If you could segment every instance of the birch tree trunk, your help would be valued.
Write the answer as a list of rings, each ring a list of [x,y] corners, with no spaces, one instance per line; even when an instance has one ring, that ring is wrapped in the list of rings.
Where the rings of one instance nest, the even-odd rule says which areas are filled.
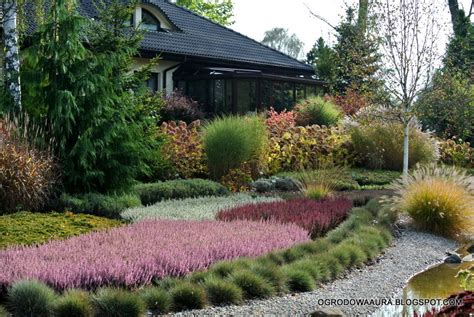
[[[409,167],[409,130],[410,120],[407,120],[404,124],[404,135],[403,154],[403,176],[405,179],[408,175]]]
[[[7,92],[11,95],[16,110],[21,111],[21,96],[20,73],[19,42],[18,44],[17,12],[17,5],[16,0],[6,0],[4,3],[4,18],[3,29],[4,33],[5,65],[5,79]]]

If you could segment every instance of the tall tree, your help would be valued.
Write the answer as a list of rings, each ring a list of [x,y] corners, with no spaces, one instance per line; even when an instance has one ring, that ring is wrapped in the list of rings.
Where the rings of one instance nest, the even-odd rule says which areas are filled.
[[[176,0],[176,4],[180,6],[184,7],[192,11],[213,21],[224,26],[229,26],[234,23],[233,19],[234,15],[233,10],[233,4],[232,0]]]
[[[312,49],[308,52],[306,62],[314,67],[318,78],[325,81],[329,84],[333,83],[335,79],[335,75],[336,71],[335,66],[335,53],[333,49],[327,45],[323,38],[321,36],[314,45]]]
[[[288,29],[280,28],[274,28],[265,32],[264,37],[262,44],[266,45],[290,56],[297,59],[301,58],[302,51],[305,44],[298,38],[296,34],[290,35]]]
[[[367,31],[368,19],[369,13],[368,15],[369,5],[369,0],[359,0],[358,18],[358,22],[357,22],[359,30],[359,32],[363,34]]]
[[[380,16],[378,29],[383,38],[382,48],[384,53],[384,59],[385,68],[383,73],[386,89],[390,92],[393,103],[400,111],[400,119],[404,126],[404,145],[403,170],[404,176],[408,174],[409,129],[414,115],[413,108],[415,102],[424,89],[429,83],[436,64],[440,57],[437,44],[442,26],[440,24],[438,17],[439,11],[435,0],[383,0],[380,5]]]

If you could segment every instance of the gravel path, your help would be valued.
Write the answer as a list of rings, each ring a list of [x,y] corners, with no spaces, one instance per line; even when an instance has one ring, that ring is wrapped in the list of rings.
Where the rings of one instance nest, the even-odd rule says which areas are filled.
[[[456,243],[447,239],[424,233],[408,230],[403,232],[399,238],[395,239],[393,245],[373,264],[364,268],[350,272],[344,279],[340,279],[311,292],[248,302],[242,306],[215,307],[177,314],[177,316],[206,315],[279,315],[307,315],[319,309],[318,301],[326,299],[349,299],[353,298],[364,299],[390,299],[400,292],[410,277],[423,270],[443,260],[445,251],[456,249]],[[365,316],[374,313],[378,307],[373,305],[366,306],[339,306],[339,309],[349,316]]]

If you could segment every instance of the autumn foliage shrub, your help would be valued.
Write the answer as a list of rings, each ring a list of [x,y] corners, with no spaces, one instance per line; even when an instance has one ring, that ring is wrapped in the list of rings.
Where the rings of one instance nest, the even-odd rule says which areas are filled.
[[[270,136],[267,157],[267,166],[269,174],[275,174],[281,172],[285,172],[315,169],[323,164],[344,164],[350,161],[350,156],[348,143],[350,138],[341,128],[335,127],[330,128],[326,127],[321,127],[316,125],[304,127],[295,126],[293,119],[283,121],[279,121],[283,124],[273,124],[275,120],[267,121]]]
[[[200,109],[198,102],[184,95],[180,92],[176,90],[172,93],[168,95],[163,96],[164,106],[161,110],[161,117],[162,121],[166,122],[171,121],[183,121],[187,123],[190,123],[204,118],[204,115]]]
[[[452,165],[460,167],[469,168],[474,168],[474,148],[471,147],[470,143],[454,138],[451,139],[445,140],[440,139],[438,145],[439,143],[440,155],[440,161],[445,164]]]
[[[176,123],[177,122],[162,123],[161,130],[168,140],[162,148],[164,159],[171,163],[174,169],[174,173],[179,177],[188,178],[204,177],[208,175],[207,161],[200,133],[200,121],[195,121],[188,125],[183,121]]]
[[[356,113],[361,109],[367,107],[368,103],[367,97],[359,94],[355,91],[351,89],[346,91],[345,95],[325,96],[324,99],[331,102],[335,104],[342,110],[344,114],[348,115],[352,115]]]
[[[352,207],[352,201],[340,198],[335,200],[318,201],[307,199],[294,200],[282,202],[274,202],[243,206],[219,212],[216,216],[217,219],[223,221],[247,220],[260,221],[274,221],[282,223],[293,223],[307,230],[311,233],[312,238],[320,236],[335,227],[343,221]]]
[[[58,180],[58,170],[52,155],[46,150],[40,150],[36,148],[21,136],[17,136],[17,130],[14,124],[10,122],[3,121],[0,125],[0,213],[12,213],[19,209],[26,210],[37,210],[44,206],[51,194],[54,186]]]

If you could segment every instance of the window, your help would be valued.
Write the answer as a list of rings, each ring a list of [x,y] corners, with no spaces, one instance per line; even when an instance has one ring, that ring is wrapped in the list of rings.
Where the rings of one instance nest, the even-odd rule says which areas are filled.
[[[160,22],[152,13],[147,10],[143,8],[142,9],[142,18],[140,26],[143,29],[149,31],[159,31],[161,30],[161,26]]]
[[[157,92],[159,89],[159,73],[151,73],[149,78],[146,83],[147,87],[153,92]]]

